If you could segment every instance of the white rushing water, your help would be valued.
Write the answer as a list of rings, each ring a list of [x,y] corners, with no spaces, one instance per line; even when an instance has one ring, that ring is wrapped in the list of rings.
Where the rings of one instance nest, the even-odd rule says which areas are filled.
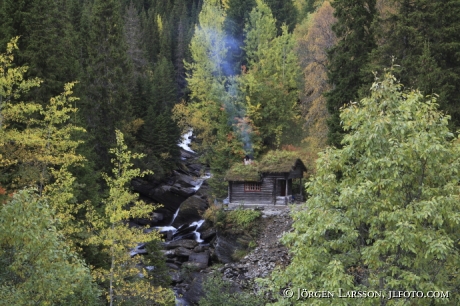
[[[206,174],[202,176],[198,179],[197,180],[199,183],[194,187],[192,188],[196,191],[200,190],[199,189],[202,185],[205,180],[211,178],[211,174],[209,172],[207,173]]]
[[[187,151],[194,153],[195,153],[190,147],[189,145],[191,144],[191,137],[193,133],[193,131],[192,129],[188,129],[190,130],[186,133],[182,135],[182,139],[178,144],[178,146],[182,148]]]
[[[198,220],[200,221],[196,221],[190,224],[190,226],[197,226],[193,233],[194,233],[195,237],[195,240],[199,243],[201,243],[205,241],[201,239],[201,233],[197,232],[197,231],[201,226],[203,224],[205,220]]]
[[[179,212],[180,206],[179,206],[174,215],[172,219],[172,220],[169,225],[171,226],[176,218]]]

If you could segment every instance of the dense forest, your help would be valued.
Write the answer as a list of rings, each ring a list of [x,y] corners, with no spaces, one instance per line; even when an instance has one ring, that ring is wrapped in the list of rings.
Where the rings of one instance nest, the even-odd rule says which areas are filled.
[[[185,132],[193,130],[193,148],[211,171],[210,198],[224,199],[228,190],[224,178],[228,168],[248,155],[256,159],[273,150],[295,151],[304,161],[309,171],[307,208],[293,214],[294,230],[282,239],[294,256],[290,266],[261,281],[260,286],[271,292],[257,298],[260,304],[288,305],[306,301],[278,298],[278,291],[287,287],[317,290],[448,290],[451,297],[435,301],[453,305],[458,304],[460,287],[459,216],[460,106],[460,0],[10,0],[0,0],[0,305],[98,305],[111,304],[146,305],[174,305],[174,297],[158,247],[161,236],[126,226],[126,220],[146,215],[156,208],[143,202],[129,189],[132,178],[160,181],[168,177],[181,161],[178,143]],[[140,270],[126,250],[140,242],[147,242],[152,255],[145,260],[156,272],[142,271],[143,278],[136,277]],[[315,304],[344,304],[343,300],[315,299]],[[409,304],[409,300],[378,300],[384,305]],[[374,305],[376,300],[364,299],[355,302]],[[416,300],[427,305],[434,300]]]

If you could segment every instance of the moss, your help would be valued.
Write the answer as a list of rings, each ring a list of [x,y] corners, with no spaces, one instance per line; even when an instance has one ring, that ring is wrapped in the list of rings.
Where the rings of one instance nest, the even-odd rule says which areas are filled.
[[[258,169],[258,163],[256,162],[252,162],[254,163],[247,165],[242,164],[244,163],[235,163],[227,173],[225,177],[225,180],[230,181],[251,181],[256,182],[260,181],[261,178]]]
[[[295,166],[298,165],[302,167],[306,171],[306,167],[300,159],[297,152],[289,151],[276,150],[274,151],[270,151],[262,157],[262,159],[258,162],[253,160],[252,164],[246,165],[239,163],[234,164],[225,176],[225,181],[254,182],[261,182],[261,173],[284,173],[292,171]]]
[[[262,158],[259,164],[259,171],[263,173],[277,173],[290,172],[293,168],[299,158],[296,152],[290,151],[286,151],[277,150],[273,151],[270,151],[265,155]]]

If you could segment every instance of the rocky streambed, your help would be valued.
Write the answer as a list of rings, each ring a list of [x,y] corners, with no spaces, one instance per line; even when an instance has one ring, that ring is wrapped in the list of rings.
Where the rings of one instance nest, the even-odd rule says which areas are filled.
[[[243,249],[250,251],[241,242],[246,237],[230,232],[214,228],[211,223],[203,220],[202,214],[209,206],[207,195],[209,190],[206,179],[210,177],[207,168],[199,163],[197,156],[185,143],[181,150],[181,166],[167,179],[159,182],[136,179],[132,182],[133,189],[145,200],[154,203],[162,203],[163,207],[155,211],[149,219],[136,220],[137,225],[150,225],[149,230],[158,230],[163,236],[165,240],[162,246],[166,264],[169,269],[172,281],[171,285],[176,293],[178,305],[195,305],[203,295],[202,286],[203,281],[212,274],[220,273],[223,280],[231,281],[240,290],[255,290],[254,279],[260,277],[265,277],[277,266],[287,265],[289,261],[287,249],[278,242],[283,232],[290,230],[292,222],[289,216],[288,208],[264,208],[259,224],[259,234],[254,245],[249,253],[239,260],[235,260],[235,251]],[[132,251],[131,255],[143,254],[147,252],[142,244]]]

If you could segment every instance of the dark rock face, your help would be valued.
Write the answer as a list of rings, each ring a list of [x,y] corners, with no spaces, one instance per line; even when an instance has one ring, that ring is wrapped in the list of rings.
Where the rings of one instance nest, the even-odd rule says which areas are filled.
[[[179,212],[172,225],[176,227],[182,224],[187,223],[189,224],[193,222],[198,221],[202,219],[201,215],[208,207],[207,201],[202,198],[195,195],[190,197],[186,200],[180,205]]]
[[[191,283],[188,291],[183,295],[184,299],[184,300],[188,301],[191,305],[198,304],[199,301],[203,295],[202,285],[204,281],[206,276],[202,274],[198,273],[193,273],[193,279],[192,283]]]
[[[209,263],[209,252],[205,251],[206,252],[196,253],[192,253],[189,257],[189,263],[193,263],[196,268],[199,269],[204,269],[208,267]]]
[[[215,243],[215,254],[219,262],[226,263],[230,263],[234,261],[232,257],[232,255],[238,248],[242,248],[242,244],[241,246],[237,241],[237,237],[236,236],[224,235],[220,233],[217,233],[216,239],[214,245]]]
[[[183,239],[185,240],[181,240],[173,241],[168,243],[164,243],[163,246],[164,248],[168,250],[176,248],[181,247],[189,249],[194,249],[198,244],[195,240],[191,240]]]
[[[177,185],[188,188],[193,187],[194,187],[200,184],[200,181],[195,177],[193,177],[189,175],[181,173],[178,171],[174,171],[175,180]]]
[[[215,236],[217,232],[215,228],[209,228],[209,229],[201,233],[201,239],[205,241],[209,241]]]

